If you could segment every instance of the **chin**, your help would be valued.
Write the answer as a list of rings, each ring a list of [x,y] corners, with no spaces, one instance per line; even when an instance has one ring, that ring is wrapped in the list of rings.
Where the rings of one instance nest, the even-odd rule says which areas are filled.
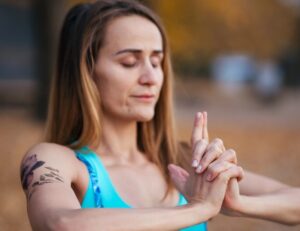
[[[148,112],[144,111],[143,113],[139,113],[136,118],[137,121],[140,122],[147,122],[152,120],[154,116],[154,110],[150,112]]]

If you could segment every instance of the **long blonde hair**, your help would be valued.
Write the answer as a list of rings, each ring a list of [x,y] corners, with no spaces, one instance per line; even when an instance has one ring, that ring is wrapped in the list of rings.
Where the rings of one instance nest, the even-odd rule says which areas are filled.
[[[76,149],[86,145],[93,146],[97,146],[101,139],[101,100],[99,92],[92,77],[95,62],[98,52],[102,45],[107,25],[110,21],[118,17],[135,14],[143,17],[149,20],[157,26],[162,36],[164,57],[162,65],[164,76],[164,82],[159,99],[156,105],[154,118],[148,122],[138,122],[137,128],[138,130],[138,146],[140,150],[146,154],[151,161],[157,165],[163,174],[168,186],[168,192],[173,187],[168,174],[167,164],[172,163],[178,163],[179,159],[179,148],[174,127],[173,108],[173,76],[170,59],[168,44],[165,31],[158,17],[148,8],[137,1],[129,0],[101,0],[94,3],[81,4],[77,5],[70,10],[66,17],[61,31],[56,74],[52,82],[48,112],[46,131],[46,141],[68,146],[71,148]]]

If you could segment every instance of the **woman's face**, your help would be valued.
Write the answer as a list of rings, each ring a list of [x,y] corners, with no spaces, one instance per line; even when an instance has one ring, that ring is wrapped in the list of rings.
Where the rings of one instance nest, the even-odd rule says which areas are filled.
[[[108,26],[106,32],[103,45],[99,52],[95,67],[94,76],[100,94],[104,116],[132,121],[147,121],[153,118],[155,105],[158,100],[163,81],[162,61],[163,57],[163,47],[161,34],[155,24],[148,20],[140,16],[133,15],[131,16],[125,16],[114,19]]]

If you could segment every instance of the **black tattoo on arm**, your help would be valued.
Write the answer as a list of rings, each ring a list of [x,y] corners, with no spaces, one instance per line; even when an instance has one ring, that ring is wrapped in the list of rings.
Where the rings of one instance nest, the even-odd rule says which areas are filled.
[[[22,186],[24,191],[28,191],[28,199],[30,200],[31,197],[34,192],[36,187],[39,186],[49,183],[62,182],[64,182],[62,177],[59,174],[59,170],[52,168],[53,167],[46,166],[43,168],[47,169],[47,172],[39,176],[39,180],[38,178],[35,182],[33,182],[34,176],[34,170],[35,170],[43,166],[44,166],[45,162],[43,161],[38,161],[37,158],[36,154],[35,154],[28,157],[24,160],[22,165],[21,168],[21,178]]]
[[[35,153],[34,155],[30,156],[24,160],[24,161],[21,167],[21,178],[22,186],[24,190],[27,190],[29,185],[32,183],[33,177],[33,171],[38,168],[45,164],[45,162],[43,161],[37,161],[37,158]]]

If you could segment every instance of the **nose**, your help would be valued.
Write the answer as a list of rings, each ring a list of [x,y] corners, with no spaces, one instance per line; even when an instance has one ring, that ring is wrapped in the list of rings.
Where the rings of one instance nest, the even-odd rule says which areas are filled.
[[[154,85],[158,83],[159,75],[159,73],[155,69],[150,62],[146,62],[143,66],[139,79],[139,83],[143,85]]]

